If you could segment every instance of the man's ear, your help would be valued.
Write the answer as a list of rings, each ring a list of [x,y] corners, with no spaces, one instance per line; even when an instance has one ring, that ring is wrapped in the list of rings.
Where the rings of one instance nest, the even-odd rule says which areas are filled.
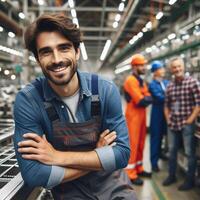
[[[77,48],[76,55],[76,60],[78,61],[80,57],[80,48]]]

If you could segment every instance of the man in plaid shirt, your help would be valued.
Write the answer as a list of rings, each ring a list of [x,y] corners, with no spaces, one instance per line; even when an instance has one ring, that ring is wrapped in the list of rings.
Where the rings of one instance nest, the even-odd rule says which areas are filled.
[[[183,139],[184,149],[187,156],[188,162],[186,178],[184,182],[178,189],[181,190],[188,190],[194,187],[195,172],[196,166],[195,143],[195,139],[194,135],[195,127],[194,122],[197,116],[200,111],[200,85],[198,81],[190,76],[185,76],[185,70],[184,63],[182,58],[176,57],[171,60],[170,65],[170,69],[175,78],[175,80],[170,83],[167,88],[166,93],[165,106],[164,110],[169,129],[169,173],[168,177],[164,180],[163,185],[166,186],[170,185],[176,181],[176,176],[177,156],[177,152],[180,145],[181,140]]]

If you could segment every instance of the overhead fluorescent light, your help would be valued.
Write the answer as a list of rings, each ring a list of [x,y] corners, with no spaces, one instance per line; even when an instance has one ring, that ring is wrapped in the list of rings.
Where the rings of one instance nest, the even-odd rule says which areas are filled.
[[[121,16],[120,14],[116,14],[115,19],[115,21],[119,22],[118,21],[120,20]]]
[[[131,69],[131,65],[126,65],[120,68],[118,68],[115,70],[115,74],[119,74],[120,73],[128,70]]]
[[[71,8],[71,14],[73,18],[76,18],[77,17],[76,12],[77,11],[73,8],[72,10]]]
[[[176,38],[176,34],[174,33],[172,33],[168,35],[168,39],[171,40],[175,38]]]
[[[38,0],[38,4],[42,6],[43,4],[44,6],[44,0]]]
[[[0,32],[4,32],[2,31],[4,30],[2,26],[0,26]]]
[[[118,26],[118,22],[114,21],[116,22],[113,22],[113,28],[117,28]]]
[[[148,53],[149,53],[153,50],[149,47],[148,47],[144,50]]]
[[[140,32],[137,34],[138,38],[144,37],[143,36],[143,32]]]
[[[177,0],[169,0],[169,5],[173,5]]]
[[[157,13],[156,18],[158,20],[162,18],[163,16],[163,11],[162,13],[161,11]]]
[[[70,8],[74,8],[74,1],[72,0],[68,0],[68,3]]]
[[[131,45],[135,43],[139,38],[138,34],[134,36],[133,36],[131,40],[129,40],[129,42]]]
[[[21,12],[17,15],[22,19],[25,19],[25,16],[23,12]]]
[[[151,29],[152,27],[152,22],[150,20],[146,25],[145,27],[148,29]]]
[[[163,44],[159,41],[157,41],[156,44],[158,47],[162,45]]]
[[[12,74],[11,76],[11,80],[15,80],[16,79],[16,75]]]
[[[167,44],[168,43],[168,39],[166,38],[162,40],[163,45],[164,44]]]
[[[72,19],[73,23],[77,25],[78,28],[79,26],[78,19],[76,18],[74,18]]]
[[[125,4],[121,2],[119,5],[118,10],[121,12],[124,10]]]
[[[107,54],[111,44],[111,40],[107,40],[103,49],[102,53],[100,57],[100,59],[102,62],[105,58]]]
[[[16,35],[12,32],[8,32],[8,36],[12,38],[16,37],[14,36]]]
[[[83,59],[83,60],[87,60],[88,58],[85,46],[83,42],[81,42],[80,45],[81,52]]]
[[[142,31],[144,32],[144,33],[148,31],[146,27],[143,27]]]

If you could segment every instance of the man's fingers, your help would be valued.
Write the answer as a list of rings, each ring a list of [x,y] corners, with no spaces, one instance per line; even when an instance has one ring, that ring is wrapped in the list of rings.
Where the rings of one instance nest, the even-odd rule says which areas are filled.
[[[38,143],[33,140],[24,140],[26,141],[22,141],[18,143],[18,146],[21,147],[27,146],[32,147],[36,147],[37,148],[38,147]]]
[[[34,154],[24,154],[21,156],[25,159],[34,160],[40,161],[38,160],[42,157],[40,155]]]
[[[35,148],[31,147],[28,147],[24,148],[18,148],[18,152],[22,153],[23,154],[25,153],[28,154],[26,153],[31,154],[38,154],[39,152],[39,150]]]
[[[109,144],[113,142],[116,138],[117,137],[116,134],[115,134],[111,136],[106,139],[105,139],[107,144]]]
[[[104,131],[103,132],[100,136],[102,138],[106,136],[106,135],[110,133],[110,131],[111,130],[107,129]]]
[[[116,132],[114,131],[111,132],[104,137],[106,140],[114,136],[116,136]]]
[[[29,138],[35,140],[37,142],[41,142],[42,140],[42,138],[38,135],[34,133],[27,133],[22,136],[25,138]]]

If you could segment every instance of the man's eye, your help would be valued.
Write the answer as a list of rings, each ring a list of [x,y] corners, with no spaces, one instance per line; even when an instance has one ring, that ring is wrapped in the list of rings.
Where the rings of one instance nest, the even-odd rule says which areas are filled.
[[[50,51],[43,51],[39,54],[42,56],[46,56],[50,54]]]

